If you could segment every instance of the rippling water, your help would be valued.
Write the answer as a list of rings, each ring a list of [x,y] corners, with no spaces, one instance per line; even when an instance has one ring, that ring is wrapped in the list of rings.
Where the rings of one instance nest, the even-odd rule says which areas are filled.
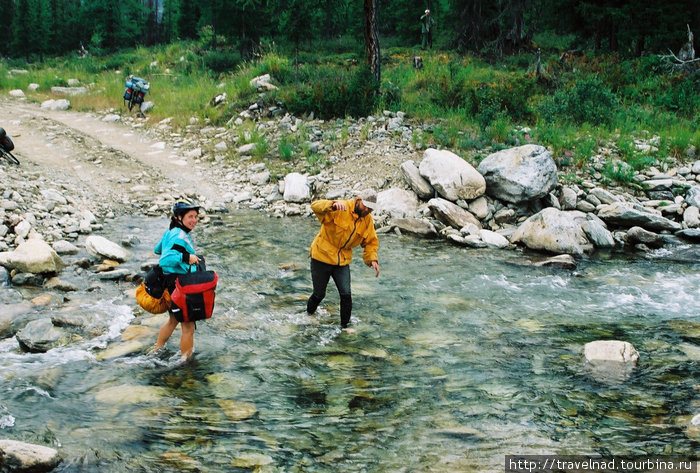
[[[131,283],[68,295],[70,300],[37,311],[45,316],[70,309],[107,322],[109,331],[42,354],[22,354],[15,339],[0,341],[0,436],[57,447],[65,459],[58,472],[260,471],[265,472],[440,472],[503,471],[505,454],[696,454],[700,445],[687,431],[689,417],[700,412],[700,323],[696,306],[700,295],[700,266],[613,258],[583,261],[576,272],[531,267],[522,253],[465,249],[396,235],[380,235],[381,276],[377,280],[356,252],[352,270],[355,336],[338,331],[338,296],[332,282],[318,315],[308,316],[303,309],[311,289],[307,252],[318,225],[314,219],[272,219],[258,214],[238,212],[199,226],[195,231],[196,246],[220,277],[214,318],[197,324],[194,360],[180,366],[177,330],[164,355],[144,355],[156,336],[148,336],[137,349],[120,356],[104,356],[108,349],[138,342],[121,341],[121,334],[130,324],[156,330],[165,316],[144,315],[130,296]],[[623,382],[600,379],[582,363],[583,344],[596,339],[629,340],[641,354],[636,368]],[[133,250],[132,268],[153,256],[151,251],[167,224],[163,219],[114,221],[103,233],[115,242],[132,233],[142,240]],[[2,288],[4,300],[17,300],[16,288]],[[87,275],[68,271],[62,277],[79,281]],[[25,299],[41,293],[21,287]]]

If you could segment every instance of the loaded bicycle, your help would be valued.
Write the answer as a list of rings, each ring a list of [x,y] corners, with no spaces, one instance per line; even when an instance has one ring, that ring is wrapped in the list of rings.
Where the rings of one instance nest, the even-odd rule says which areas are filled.
[[[144,97],[150,89],[150,84],[144,79],[130,75],[126,82],[126,88],[123,96],[125,103],[128,107],[130,112],[136,104],[140,107],[144,100]]]
[[[19,165],[20,164],[19,160],[10,152],[14,149],[14,144],[4,129],[0,127],[0,157],[15,165]]]

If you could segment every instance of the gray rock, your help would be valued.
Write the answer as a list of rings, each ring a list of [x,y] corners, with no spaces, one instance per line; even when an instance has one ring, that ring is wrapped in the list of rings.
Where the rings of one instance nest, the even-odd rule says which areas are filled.
[[[24,472],[41,473],[48,472],[56,468],[60,464],[61,460],[58,451],[52,448],[8,439],[0,439],[0,463],[3,467],[2,471],[15,472]]]
[[[582,228],[590,240],[596,248],[613,248],[615,245],[615,241],[612,234],[597,217],[591,218],[589,213],[585,222],[581,223]]]
[[[429,199],[435,196],[435,191],[428,181],[421,175],[419,170],[413,161],[405,161],[400,167],[404,179],[414,192],[422,199]]]
[[[586,343],[584,347],[584,354],[586,361],[590,362],[597,361],[612,361],[624,363],[636,363],[639,357],[638,353],[631,343],[617,340],[599,340]]]
[[[432,223],[428,219],[408,218],[395,218],[390,220],[390,224],[397,227],[403,232],[425,238],[434,238],[438,236],[438,232]]]
[[[462,199],[471,200],[483,195],[486,189],[486,182],[481,174],[462,158],[451,152],[444,150],[438,150],[430,148],[425,151],[419,167],[419,172],[443,198],[453,202]]]
[[[129,252],[116,243],[113,242],[101,236],[91,235],[86,238],[85,243],[85,248],[90,255],[97,258],[105,258],[121,262],[125,261],[130,257]]]
[[[299,173],[293,172],[294,173],[287,174],[284,179],[284,192],[283,194],[285,202],[297,202],[295,203],[307,202],[311,197],[310,189],[307,177]]]
[[[689,241],[693,242],[700,243],[700,229],[684,229],[675,233],[675,235],[683,238]]]
[[[598,201],[604,204],[610,204],[619,201],[620,199],[610,192],[601,188],[597,187],[589,191],[589,195],[596,197]]]
[[[564,186],[559,193],[559,205],[561,206],[561,210],[572,210],[576,208],[576,201],[578,197],[577,192],[570,187]]]
[[[55,274],[66,266],[56,252],[46,243],[42,240],[36,239],[30,239],[22,243],[13,251],[0,253],[0,264],[6,268],[15,270],[19,272],[41,274]]]
[[[621,226],[625,227],[640,226],[646,229],[660,231],[666,230],[675,231],[682,229],[680,223],[670,220],[652,212],[640,205],[620,202],[615,202],[611,204],[601,206],[598,212],[598,216],[608,224]]]
[[[490,155],[479,164],[478,170],[485,178],[487,185],[486,191],[488,195],[508,202],[517,203],[538,199],[545,196],[556,187],[558,177],[556,165],[549,152],[546,148],[536,145],[526,145],[494,153]]]
[[[626,235],[626,242],[631,245],[643,244],[651,248],[660,248],[664,243],[664,239],[660,235],[646,230],[640,227],[636,226],[629,229]]]
[[[688,204],[700,208],[700,186],[693,186],[686,192],[685,199]]]
[[[481,228],[480,222],[470,213],[466,210],[447,200],[440,198],[430,199],[428,205],[431,211],[436,218],[443,223],[456,229],[460,229],[470,222]]]
[[[418,199],[415,193],[405,190],[397,188],[391,188],[377,194],[377,208],[374,213],[385,213],[392,217],[398,218],[409,217],[416,217],[418,208]]]
[[[586,220],[585,214],[577,211],[562,211],[549,207],[530,217],[522,223],[511,237],[511,243],[519,242],[531,249],[544,250],[558,254],[565,253],[579,255],[592,250],[593,246],[582,227],[582,223]]]
[[[31,321],[20,331],[16,334],[16,338],[23,349],[32,352],[45,352],[53,348],[66,344],[68,341],[68,337],[65,331],[53,325],[50,318],[44,318]]]

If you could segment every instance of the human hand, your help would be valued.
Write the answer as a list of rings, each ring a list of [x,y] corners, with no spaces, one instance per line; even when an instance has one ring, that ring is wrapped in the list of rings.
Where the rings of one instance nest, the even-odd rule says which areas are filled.
[[[340,201],[334,201],[331,207],[333,211],[334,210],[340,210],[344,211],[348,209],[347,208],[346,204]]]
[[[190,254],[189,257],[189,263],[190,265],[194,265],[199,263],[200,259],[199,257],[193,254]]]
[[[378,278],[379,276],[380,270],[378,262],[375,260],[373,260],[370,265],[376,272],[376,276],[374,277]]]

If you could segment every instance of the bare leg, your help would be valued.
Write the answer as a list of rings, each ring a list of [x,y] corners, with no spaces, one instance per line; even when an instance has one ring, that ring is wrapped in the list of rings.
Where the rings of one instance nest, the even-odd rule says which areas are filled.
[[[175,318],[172,314],[169,314],[169,319],[162,326],[159,331],[158,338],[156,343],[155,350],[157,350],[165,345],[165,344],[170,337],[177,326],[179,322]]]
[[[193,352],[195,326],[194,322],[182,322],[181,327],[182,331],[180,345],[182,359],[189,359]]]

